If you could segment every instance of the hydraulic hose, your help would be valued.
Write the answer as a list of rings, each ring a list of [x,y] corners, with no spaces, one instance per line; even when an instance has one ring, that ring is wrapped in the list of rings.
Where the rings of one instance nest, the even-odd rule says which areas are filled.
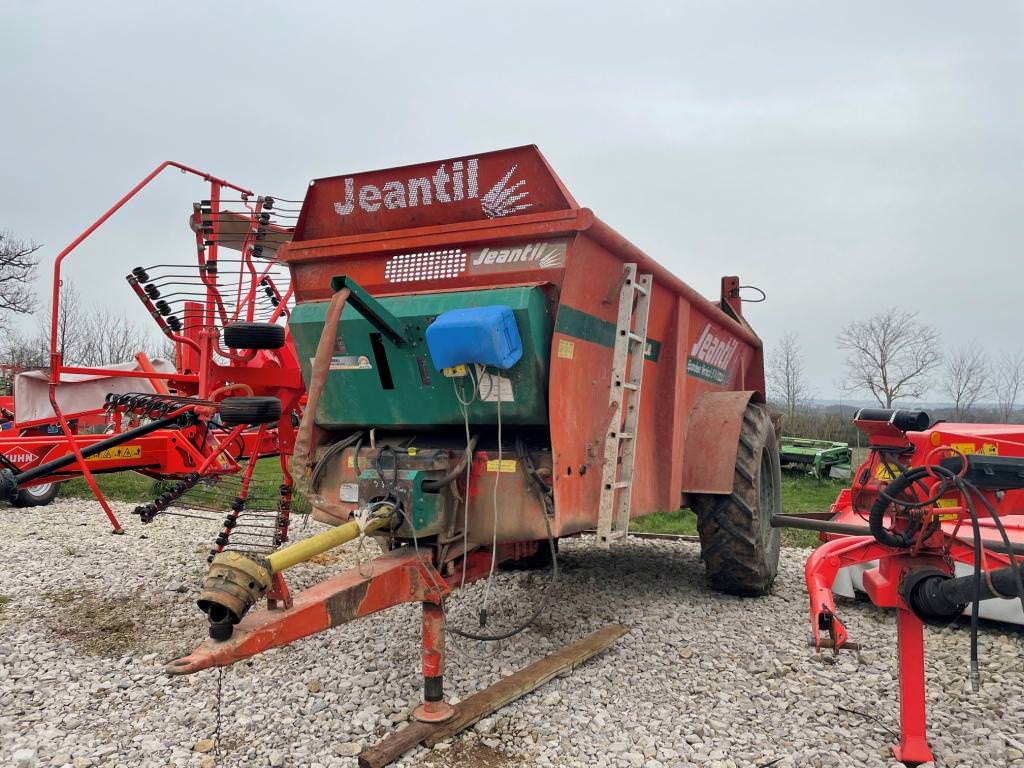
[[[293,454],[294,465],[300,490],[309,496],[311,477],[310,459],[312,454],[313,433],[318,405],[329,371],[330,361],[336,347],[337,334],[342,312],[350,294],[349,288],[344,288],[332,296],[327,311],[323,328],[313,361],[308,390],[307,401],[296,437]]]
[[[475,434],[470,440],[458,464],[442,477],[435,480],[425,480],[422,484],[423,490],[429,492],[435,492],[446,486],[460,477],[464,471],[473,454],[478,439]]]
[[[869,531],[880,544],[896,548],[909,548],[913,543],[914,537],[921,527],[918,521],[911,520],[906,531],[896,533],[885,528],[885,514],[891,505],[900,503],[900,496],[917,481],[927,474],[926,468],[918,467],[901,473],[880,491],[869,512]],[[920,502],[907,500],[909,506],[918,506]]]

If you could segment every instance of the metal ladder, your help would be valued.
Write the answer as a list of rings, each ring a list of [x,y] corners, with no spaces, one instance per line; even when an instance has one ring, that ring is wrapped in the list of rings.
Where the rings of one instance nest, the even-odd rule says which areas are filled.
[[[614,342],[609,407],[611,417],[605,438],[602,471],[602,482],[597,532],[599,542],[607,548],[614,541],[627,535],[630,517],[634,468],[634,456],[647,341],[647,324],[652,278],[650,274],[637,276],[637,264],[626,263],[620,293],[618,315]]]

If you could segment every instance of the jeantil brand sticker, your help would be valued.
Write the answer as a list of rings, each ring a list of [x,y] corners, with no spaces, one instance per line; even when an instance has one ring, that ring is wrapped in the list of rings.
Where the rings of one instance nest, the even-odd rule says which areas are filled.
[[[563,241],[541,241],[509,246],[495,248],[486,247],[470,252],[468,270],[472,273],[507,272],[539,269],[552,269],[564,267],[566,262],[567,244]]]
[[[485,218],[500,218],[526,211],[534,205],[530,202],[525,179],[516,179],[518,165],[513,165],[484,193],[480,194],[479,158],[471,158],[467,161],[459,160],[440,164],[432,175],[384,179],[357,186],[353,177],[344,178],[344,199],[333,202],[335,214],[345,218],[358,210],[372,215],[382,209],[389,210],[450,205],[465,200],[479,200],[480,211]]]
[[[715,384],[722,384],[726,379],[729,373],[729,369],[738,347],[738,339],[717,335],[712,325],[708,322],[692,347],[687,362],[687,374]]]

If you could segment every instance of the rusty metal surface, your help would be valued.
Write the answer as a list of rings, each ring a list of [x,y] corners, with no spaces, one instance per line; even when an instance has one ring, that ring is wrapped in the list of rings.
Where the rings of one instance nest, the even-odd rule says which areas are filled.
[[[331,627],[346,622],[359,615],[360,606],[361,606],[366,597],[369,586],[368,582],[356,583],[349,589],[339,591],[324,601]]]
[[[490,546],[495,524],[497,524],[497,541],[510,542],[543,539],[547,536],[544,520],[545,510],[530,480],[522,470],[521,463],[513,452],[506,450],[499,466],[496,451],[476,451],[471,471],[471,482],[469,516],[469,543]],[[533,459],[540,473],[551,472],[551,454],[547,452],[533,452]],[[498,514],[496,516],[494,504],[496,483],[497,487]],[[461,507],[456,516],[461,522]]]
[[[731,493],[734,485],[735,462],[744,412],[754,393],[750,391],[732,392],[708,392],[698,398],[689,417],[686,431],[683,470],[683,492],[688,493]]]
[[[382,768],[400,758],[402,754],[421,743],[428,747],[452,737],[481,719],[538,688],[558,675],[573,670],[607,648],[630,631],[622,624],[611,624],[573,643],[562,648],[463,700],[456,706],[454,715],[442,723],[413,723],[387,737],[380,743],[359,754],[360,768]]]
[[[501,218],[526,212],[537,213],[578,207],[535,145],[520,147],[407,166],[319,179],[310,184],[296,227],[295,240],[309,240],[422,226]]]
[[[725,492],[731,488],[738,424],[703,420],[698,431],[689,428],[694,405],[707,393],[744,392],[735,398],[764,400],[762,343],[743,319],[735,298],[736,276],[723,280],[717,303],[704,297],[587,210],[577,206],[548,167],[521,162],[515,175],[536,205],[491,218],[461,207],[467,200],[431,208],[358,211],[358,189],[437,169],[453,161],[439,161],[406,168],[322,180],[313,185],[296,240],[280,249],[280,258],[290,266],[298,302],[322,300],[330,293],[330,279],[344,273],[376,296],[535,284],[550,285],[555,317],[548,382],[556,535],[568,535],[595,526],[599,503],[601,455],[609,420],[607,411],[614,330],[617,317],[617,290],[625,261],[653,275],[643,393],[641,397],[631,515],[679,507],[685,491]],[[450,250],[468,255],[480,247],[509,247],[519,242],[568,238],[564,262],[547,268],[523,263],[508,271],[477,273],[468,268],[440,279],[426,275],[396,282],[387,268],[390,259]],[[544,538],[537,506],[511,482],[514,511],[502,516],[500,537]],[[516,152],[536,153],[534,147],[494,154],[495,160],[516,166]],[[354,208],[342,215],[333,204],[347,205],[347,179],[352,181]],[[705,415],[698,409],[692,415],[699,420]],[[688,438],[698,447],[687,448]]]
[[[215,666],[225,666],[272,648],[286,644],[356,618],[368,615],[402,603],[421,601],[437,602],[451,590],[436,572],[427,573],[425,562],[410,547],[404,547],[374,559],[365,577],[355,568],[320,583],[294,596],[291,609],[252,611],[237,625],[231,638],[222,642],[207,640],[190,654],[167,664],[166,669],[170,674],[187,674]]]

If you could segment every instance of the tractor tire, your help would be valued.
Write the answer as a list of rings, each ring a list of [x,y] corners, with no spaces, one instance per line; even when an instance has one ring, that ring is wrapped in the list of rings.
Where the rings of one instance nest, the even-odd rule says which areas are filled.
[[[225,346],[234,349],[257,350],[272,350],[279,349],[285,344],[285,330],[283,326],[270,323],[252,322],[254,323],[236,323],[223,327],[223,339]]]
[[[22,508],[26,507],[45,506],[51,503],[57,496],[59,492],[59,483],[53,482],[24,488],[19,490],[11,502],[13,506]]]
[[[225,398],[220,404],[220,416],[223,424],[234,426],[248,424],[255,425],[277,423],[281,417],[281,401],[275,397],[238,396]]]
[[[773,424],[766,407],[750,404],[744,412],[737,453],[732,493],[728,494],[703,494],[695,497],[693,504],[701,545],[701,552],[710,586],[717,591],[743,596],[758,596],[770,594],[778,569],[780,550],[780,530],[769,525],[772,515],[781,512],[781,478],[778,447]]]

